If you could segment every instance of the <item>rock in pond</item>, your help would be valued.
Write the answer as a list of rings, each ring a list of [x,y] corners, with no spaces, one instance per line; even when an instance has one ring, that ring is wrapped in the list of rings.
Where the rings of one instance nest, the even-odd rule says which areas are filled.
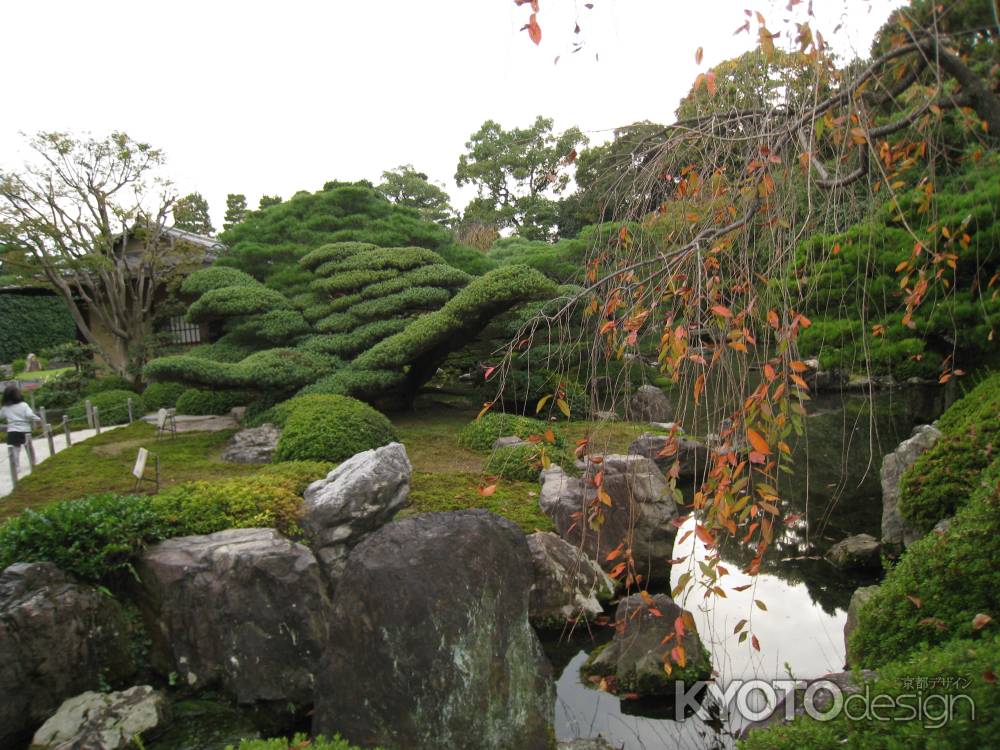
[[[570,544],[580,548],[590,557],[610,571],[621,559],[608,561],[608,554],[619,547],[631,547],[637,570],[646,580],[669,580],[670,571],[666,561],[671,560],[676,530],[672,522],[678,515],[677,507],[660,470],[650,458],[637,455],[608,455],[598,464],[588,462],[583,480],[570,477],[556,464],[541,473],[540,507],[553,521],[557,533]],[[591,501],[597,496],[597,488],[590,482],[602,471],[603,488],[610,498],[611,506],[600,504],[604,522],[597,529],[586,523]]]
[[[138,737],[145,742],[157,735],[170,720],[169,705],[165,696],[148,685],[143,685],[119,692],[105,693],[89,691],[64,701],[55,714],[35,733],[30,750],[123,750],[133,746],[133,739]]]
[[[528,601],[534,573],[525,536],[515,524],[482,510],[422,514],[390,523],[366,538],[352,551],[335,595],[329,641],[317,681],[314,734],[339,732],[354,744],[411,750],[545,748],[554,716],[554,691],[551,670],[528,620]]]
[[[673,419],[673,406],[665,393],[659,388],[648,383],[639,387],[632,397],[630,403],[630,411],[631,417],[634,421],[649,422],[667,422]]]
[[[641,696],[673,695],[675,681],[691,683],[711,677],[710,657],[695,629],[691,616],[664,593],[645,599],[642,594],[634,594],[619,602],[615,617],[615,636],[611,642],[593,652],[580,671],[591,682],[599,678],[606,680],[609,691],[616,693],[636,693]],[[676,658],[679,654],[671,655],[672,649],[683,646],[683,659]],[[676,629],[676,622],[682,620],[683,634]],[[669,664],[672,671],[668,674],[663,666]]]
[[[709,448],[700,442],[680,435],[671,436],[652,433],[643,433],[628,448],[628,454],[644,456],[653,460],[664,475],[668,475],[674,464],[678,464],[679,471],[678,478],[684,480],[696,479],[705,472],[709,458]]]
[[[271,463],[281,432],[277,427],[268,423],[257,427],[244,429],[236,433],[231,439],[221,456],[222,461],[244,464],[262,464]]]
[[[881,566],[881,543],[873,536],[864,533],[849,536],[834,545],[827,553],[827,557],[833,565],[842,570],[878,570]]]
[[[304,494],[305,508],[301,521],[311,546],[331,581],[335,582],[341,576],[350,550],[369,534],[385,524],[406,504],[409,495],[411,468],[404,446],[398,442],[356,454],[333,470],[326,477],[311,484]]]
[[[883,544],[896,546],[909,545],[922,535],[910,526],[902,517],[898,509],[899,493],[899,484],[902,474],[916,462],[917,458],[932,447],[943,434],[934,425],[922,425],[915,428],[910,438],[902,442],[894,451],[883,458],[880,475],[882,488],[883,508],[881,532]]]
[[[848,608],[846,621],[844,626],[845,660],[848,666],[853,660],[850,645],[850,636],[858,626],[860,612],[865,603],[878,591],[879,586],[874,585],[857,588],[853,593]]]
[[[217,685],[241,704],[278,701],[303,706],[312,704],[315,674],[326,636],[329,605],[327,588],[314,555],[307,547],[291,542],[272,529],[232,529],[211,534],[170,539],[147,549],[137,565],[141,582],[140,603],[152,642],[153,665],[164,674],[176,673],[184,683],[201,689]]]
[[[98,689],[104,681],[120,682],[135,672],[123,609],[114,599],[91,586],[82,585],[51,563],[17,563],[0,573],[0,747],[26,746],[32,731],[48,718],[67,698],[88,690]]]
[[[534,581],[531,588],[529,602],[529,617],[532,624],[540,628],[560,628],[575,620],[591,620],[603,612],[603,602],[609,601],[615,593],[615,585],[598,564],[578,549],[551,532],[537,532],[527,537],[534,568]]]

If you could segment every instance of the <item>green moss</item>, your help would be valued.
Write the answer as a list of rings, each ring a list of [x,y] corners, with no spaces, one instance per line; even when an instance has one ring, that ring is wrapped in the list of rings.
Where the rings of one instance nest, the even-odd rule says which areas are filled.
[[[397,439],[395,431],[390,422],[380,413],[368,405],[349,397],[332,395],[312,398],[295,406],[285,422],[284,429],[278,443],[275,455],[276,460],[308,460],[340,462],[362,451],[379,447]]]
[[[448,473],[415,471],[412,478],[409,505],[400,515],[404,516],[418,513],[460,510],[472,508],[482,508],[508,519],[517,524],[526,533],[554,530],[551,519],[542,512],[538,504],[538,482],[504,481],[497,483],[495,491],[490,496],[483,496],[479,491],[481,475],[477,473]]]
[[[573,458],[564,450],[547,444],[543,441],[536,444],[530,443],[501,447],[492,451],[487,458],[484,468],[484,474],[510,480],[516,480],[528,482],[538,482],[540,473],[547,464],[557,464],[570,473],[576,473]]]

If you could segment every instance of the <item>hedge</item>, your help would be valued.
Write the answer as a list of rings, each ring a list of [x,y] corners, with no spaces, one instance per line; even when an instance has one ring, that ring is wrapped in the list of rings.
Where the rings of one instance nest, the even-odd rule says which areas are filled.
[[[76,340],[76,325],[62,300],[52,295],[0,294],[0,320],[4,321],[0,329],[0,362],[9,363],[30,353],[37,353],[54,346]]]
[[[152,411],[156,411],[162,408],[171,408],[175,407],[177,400],[188,388],[182,383],[165,382],[163,383],[152,383],[143,391],[142,395],[146,408]]]
[[[215,266],[195,271],[188,276],[181,285],[181,292],[187,295],[200,296],[212,290],[226,287],[247,286],[259,286],[259,282],[251,276],[237,269],[221,266]]]
[[[252,398],[246,392],[240,391],[187,389],[176,400],[175,407],[178,414],[185,415],[227,415],[234,407],[245,406]]]
[[[365,403],[346,396],[327,396],[320,398],[315,398],[296,406],[286,420],[275,454],[275,459],[279,461],[294,460],[309,460],[339,462],[365,450],[376,448],[396,440],[397,436],[393,427],[386,417]]]
[[[187,317],[193,324],[213,319],[267,312],[270,310],[290,307],[290,303],[286,297],[279,292],[260,285],[255,286],[232,286],[213,289],[208,291],[189,307]]]
[[[78,400],[68,411],[67,415],[70,420],[83,420],[86,415],[86,400],[90,401],[92,406],[98,410],[98,418],[101,425],[106,426],[125,424],[129,422],[128,399],[132,399],[133,409],[133,416],[136,420],[145,414],[146,408],[142,397],[135,392],[123,390],[111,390],[97,393],[85,399]]]

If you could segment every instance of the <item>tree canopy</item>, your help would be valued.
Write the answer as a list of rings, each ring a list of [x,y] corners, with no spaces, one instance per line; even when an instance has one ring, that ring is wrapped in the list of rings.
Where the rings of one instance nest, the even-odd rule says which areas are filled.
[[[192,193],[177,200],[173,208],[173,222],[175,227],[205,236],[214,236],[214,228],[211,222],[208,203],[200,193]]]
[[[450,223],[454,215],[448,194],[437,184],[431,182],[426,174],[415,170],[412,165],[407,164],[382,173],[382,181],[378,186],[379,191],[395,204],[417,209],[422,219],[445,225]]]

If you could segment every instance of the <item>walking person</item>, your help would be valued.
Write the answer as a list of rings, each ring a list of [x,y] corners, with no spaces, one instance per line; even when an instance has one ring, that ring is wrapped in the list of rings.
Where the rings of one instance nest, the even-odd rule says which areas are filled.
[[[19,388],[15,385],[9,385],[4,389],[0,406],[0,420],[6,421],[6,445],[13,447],[14,465],[15,471],[19,471],[20,450],[31,437],[31,433],[34,421],[40,421],[38,417],[24,400]]]

